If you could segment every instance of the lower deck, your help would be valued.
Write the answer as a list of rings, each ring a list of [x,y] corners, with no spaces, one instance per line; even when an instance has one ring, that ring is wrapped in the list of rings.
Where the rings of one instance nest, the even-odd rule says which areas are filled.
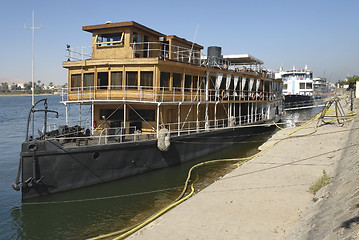
[[[280,118],[282,110],[282,100],[271,102],[252,102],[230,103],[218,102],[214,103],[178,104],[177,105],[160,103],[154,104],[146,104],[122,102],[110,103],[92,103],[91,106],[90,126],[87,134],[84,134],[86,127],[73,130],[64,131],[60,136],[53,136],[58,139],[62,139],[62,143],[68,143],[65,145],[79,145],[83,144],[88,145],[101,144],[115,142],[122,142],[145,141],[157,139],[161,129],[165,129],[170,136],[177,136],[188,135],[205,131],[210,131],[228,128],[233,128],[273,121]],[[66,126],[70,125],[66,122]]]

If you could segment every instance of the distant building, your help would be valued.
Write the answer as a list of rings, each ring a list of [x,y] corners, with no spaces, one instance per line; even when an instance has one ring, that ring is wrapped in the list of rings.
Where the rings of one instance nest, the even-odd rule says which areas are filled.
[[[329,85],[325,78],[321,77],[316,77],[318,78],[313,78],[313,89],[314,95],[320,95],[328,92],[329,88]]]
[[[18,85],[16,86],[22,90],[26,89],[25,88],[25,83],[21,83],[17,84]]]

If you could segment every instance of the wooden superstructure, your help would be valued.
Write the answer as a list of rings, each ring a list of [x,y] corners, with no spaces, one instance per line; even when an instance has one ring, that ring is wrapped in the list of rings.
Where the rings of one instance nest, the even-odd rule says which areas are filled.
[[[142,132],[157,135],[160,128],[165,127],[177,134],[196,132],[213,128],[232,127],[271,119],[280,111],[281,93],[282,87],[281,80],[273,80],[268,72],[261,70],[261,62],[248,58],[238,62],[238,59],[218,59],[215,65],[201,55],[202,46],[173,35],[165,35],[135,22],[109,23],[83,27],[83,30],[92,33],[92,53],[89,59],[63,62],[63,67],[68,69],[68,82],[67,97],[63,100],[66,104],[71,103],[90,104],[92,108],[91,126],[93,134],[104,129],[120,128],[122,133]]]

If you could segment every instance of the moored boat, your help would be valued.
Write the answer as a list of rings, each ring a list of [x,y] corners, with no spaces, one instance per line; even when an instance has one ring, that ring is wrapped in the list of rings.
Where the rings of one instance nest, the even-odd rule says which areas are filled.
[[[74,60],[73,50],[68,46],[69,58],[62,66],[68,70],[68,87],[64,92],[62,101],[67,109],[71,104],[91,106],[90,126],[69,126],[67,114],[65,125],[49,132],[47,124],[47,115],[57,113],[48,109],[47,99],[41,99],[30,109],[26,139],[22,146],[18,177],[13,187],[17,190],[21,189],[23,199],[77,188],[118,179],[181,163],[211,153],[247,137],[251,134],[268,129],[268,123],[280,120],[282,109],[282,79],[274,79],[274,73],[263,69],[263,62],[249,54],[229,55],[222,55],[220,47],[208,47],[207,56],[201,56],[202,46],[173,35],[165,35],[135,22],[134,21],[86,26],[82,29],[92,34],[92,53],[88,59],[81,58]],[[44,127],[37,138],[30,130],[36,112],[44,113]]]
[[[306,107],[313,105],[313,73],[306,65],[304,69],[296,69],[293,65],[293,69],[289,70],[285,70],[281,67],[278,73],[276,73],[276,78],[283,79],[283,92],[284,100],[283,104],[285,109],[298,108]]]

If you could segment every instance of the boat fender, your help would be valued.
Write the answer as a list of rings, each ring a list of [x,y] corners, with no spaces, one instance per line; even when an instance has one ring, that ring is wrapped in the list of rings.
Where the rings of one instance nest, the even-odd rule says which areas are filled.
[[[170,146],[170,134],[168,129],[164,128],[163,128],[159,130],[159,132],[157,142],[157,146],[160,151],[168,151]]]
[[[226,97],[226,93],[224,89],[223,91],[222,89],[221,94],[222,99],[226,99],[227,95]]]

